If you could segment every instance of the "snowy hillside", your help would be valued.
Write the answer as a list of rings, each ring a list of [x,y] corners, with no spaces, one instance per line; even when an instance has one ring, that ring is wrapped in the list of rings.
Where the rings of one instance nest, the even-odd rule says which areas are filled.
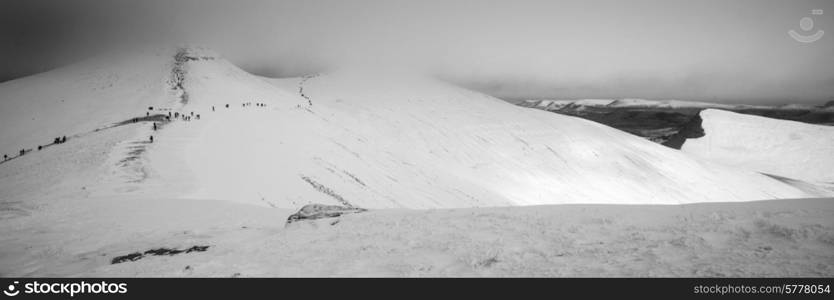
[[[162,104],[172,91],[166,83],[170,78],[170,59],[173,54],[161,51],[157,53],[146,53],[105,57],[80,63],[49,72],[11,81],[0,83],[0,149],[0,153],[15,157],[22,148],[28,150],[53,142],[53,138],[84,133],[143,114],[151,106]]]
[[[108,66],[107,72],[82,73],[73,67],[4,84],[0,92],[3,97],[3,150],[8,151],[50,142],[53,136],[68,135],[70,140],[0,164],[1,201],[8,203],[32,204],[27,199],[45,200],[37,193],[39,184],[53,188],[55,197],[80,191],[88,197],[135,196],[224,200],[270,207],[296,208],[309,203],[343,204],[369,208],[439,208],[574,203],[656,203],[661,204],[815,197],[820,193],[804,191],[750,170],[737,170],[686,155],[614,129],[588,121],[510,105],[498,99],[428,79],[344,72],[293,79],[270,80],[250,75],[210,52],[192,49],[176,56],[158,53]],[[170,113],[192,116],[189,122],[176,117],[168,124],[163,117]],[[64,191],[59,183],[78,182]],[[160,131],[153,131],[151,120],[158,123]],[[126,119],[125,126],[107,127]]]
[[[517,276],[578,277],[634,276],[638,277],[677,276],[687,277],[812,276],[831,277],[834,273],[834,199],[805,199],[731,203],[705,203],[686,205],[565,205],[435,210],[378,210],[331,219],[285,225],[284,221],[292,211],[219,201],[154,198],[100,198],[62,204],[26,218],[0,219],[0,273],[5,277],[39,276],[188,277],[348,276]],[[113,264],[113,258],[158,249],[191,249],[197,247],[205,250],[171,255],[147,255],[135,260]]]
[[[701,111],[702,125],[706,135],[700,138],[685,140],[682,151],[704,159],[721,162],[728,165],[769,174],[812,182],[834,183],[834,127],[808,124],[741,114],[720,110],[709,110]]]
[[[677,275],[681,276],[831,274],[830,200],[801,198],[831,196],[832,191],[810,183],[767,176],[744,166],[737,168],[705,160],[590,121],[516,106],[482,94],[421,77],[347,71],[285,79],[269,79],[248,74],[209,50],[192,48],[157,51],[90,61],[0,85],[0,148],[11,156],[0,164],[0,276],[457,276],[566,276]],[[335,218],[285,225],[288,216],[310,202],[372,209],[367,212]],[[677,206],[620,204],[664,204],[747,201],[779,198],[796,200],[748,203],[715,203]],[[596,203],[601,205],[514,206],[564,203]],[[53,143],[58,136],[68,136],[65,142]],[[18,149],[31,149],[19,157]]]

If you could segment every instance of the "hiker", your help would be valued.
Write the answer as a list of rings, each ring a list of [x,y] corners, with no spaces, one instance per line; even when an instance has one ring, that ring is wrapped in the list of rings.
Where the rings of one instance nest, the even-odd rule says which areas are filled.
[[[153,126],[153,131],[156,131],[157,129],[157,125],[154,121]]]
[[[169,111],[168,114],[168,118],[170,119],[172,113]]]
[[[191,114],[189,115],[194,116],[194,112],[193,111],[189,113]]]
[[[53,141],[53,144],[59,144],[60,142],[60,138],[56,137]]]
[[[42,146],[40,145],[38,145],[38,149],[37,147],[38,151],[40,151],[42,150]]]
[[[226,108],[229,108],[229,104],[226,104]]]
[[[19,153],[20,153],[19,156],[23,156],[25,154],[25,150],[23,149],[21,149]]]
[[[8,160],[8,155],[6,154],[3,155],[3,159],[4,161]]]
[[[215,107],[213,105],[212,107],[212,111],[214,112],[215,111]]]
[[[179,113],[177,112],[175,112],[174,115],[175,118],[179,118]]]
[[[200,120],[200,114],[197,114],[196,117],[197,120]]]
[[[67,137],[65,136],[63,136],[61,142],[61,143],[65,143],[67,139]]]
[[[152,142],[153,144],[154,139],[152,135],[151,135],[149,139],[151,144]]]
[[[146,112],[146,117],[149,117],[149,112]]]

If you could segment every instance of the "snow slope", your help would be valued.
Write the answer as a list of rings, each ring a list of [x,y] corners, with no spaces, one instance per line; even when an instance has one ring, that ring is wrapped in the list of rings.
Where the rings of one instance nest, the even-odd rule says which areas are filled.
[[[728,203],[705,203],[686,205],[568,205],[430,210],[378,210],[310,223],[283,224],[291,211],[221,201],[123,197],[119,198],[94,198],[58,204],[45,212],[22,218],[0,220],[0,275],[7,277],[48,276],[108,277],[143,277],[402,276],[497,276],[598,277],[621,276],[648,277],[663,276],[704,277],[831,277],[834,273],[834,199],[805,199]],[[166,256],[148,256],[136,261],[111,264],[112,258],[158,248],[184,249],[195,246],[210,246],[206,251]]]
[[[165,103],[173,94],[168,83],[172,52],[160,50],[156,52],[134,53],[102,57],[48,72],[16,80],[0,83],[0,155],[16,156],[21,148],[30,149],[51,143],[55,137],[68,136],[84,133],[121,121],[144,114],[148,107]]]
[[[695,139],[688,139],[682,147],[682,151],[704,159],[718,161],[727,165],[810,182],[834,183],[834,127],[808,124],[799,122],[780,120],[719,110],[708,109],[701,112],[702,123],[706,136]]]
[[[546,204],[551,203],[680,203],[706,201],[730,201],[809,196],[803,192],[751,172],[740,172],[697,160],[609,128],[577,119],[521,109],[490,97],[431,81],[405,80],[342,73],[303,79],[275,80],[276,84],[288,91],[302,91],[311,101],[283,97],[252,100],[266,101],[268,109],[233,106],[209,115],[202,121],[181,128],[173,126],[158,135],[160,140],[188,141],[177,146],[193,174],[192,189],[185,197],[196,199],[221,199],[279,207],[298,207],[307,203],[340,203],[372,208],[400,207],[427,208]],[[193,91],[196,106],[202,100],[219,103],[212,91],[189,87]],[[182,175],[178,167],[170,170],[159,167],[160,176],[174,178]],[[170,151],[150,152],[150,160],[176,160],[165,157]],[[219,91],[228,89],[219,83],[203,85]]]
[[[497,99],[425,78],[343,72],[306,78],[269,80],[251,75],[220,58],[190,50],[196,59],[184,62],[181,90],[171,83],[172,57],[155,55],[152,61],[162,61],[165,68],[142,80],[114,80],[103,89],[85,80],[74,93],[67,94],[66,102],[84,105],[69,105],[62,111],[21,110],[13,117],[21,121],[43,112],[46,122],[34,122],[20,130],[3,130],[4,148],[12,148],[41,136],[49,140],[52,132],[78,132],[144,113],[149,105],[157,105],[156,110],[201,114],[201,120],[171,122],[155,133],[148,122],[137,124],[105,153],[104,170],[84,189],[93,196],[137,196],[225,200],[271,207],[296,208],[308,203],[347,204],[370,208],[434,208],[572,203],[680,203],[814,197],[821,194],[804,191],[752,171],[738,170],[698,159],[593,122],[514,106]],[[19,99],[36,99],[42,93],[40,77],[11,82],[17,97],[4,98],[4,105],[14,107]],[[34,163],[59,152],[52,148],[0,165],[0,170]],[[3,201],[23,201],[20,195],[5,192]],[[90,133],[84,143],[95,144],[100,134]],[[265,103],[266,107],[241,105],[246,102]],[[47,74],[53,81],[62,82],[62,76]],[[85,151],[69,143],[58,146]],[[25,182],[4,180],[3,186]],[[148,135],[154,135],[155,143],[147,143]],[[116,72],[113,78],[129,78]],[[70,171],[59,176],[75,177]],[[112,102],[127,101],[123,107]],[[77,82],[75,75],[65,81]]]
[[[68,135],[69,141],[0,164],[0,276],[313,276],[317,275],[444,276],[534,275],[538,276],[675,275],[685,276],[746,275],[831,275],[830,200],[792,200],[780,202],[670,206],[596,205],[414,211],[383,208],[443,208],[570,203],[665,204],[824,196],[827,192],[702,160],[590,121],[518,107],[484,95],[428,79],[349,72],[276,80],[252,76],[213,54],[191,48],[187,60],[176,61],[169,50],[105,61],[93,61],[0,85],[0,147],[9,152],[50,142],[54,136]],[[286,217],[306,203],[351,204],[375,211],[284,228]],[[133,263],[110,264],[115,257],[162,247],[182,249],[208,245],[207,251],[169,256],[152,256]],[[159,132],[147,121],[116,123],[150,114],[195,113],[191,121],[159,122]]]

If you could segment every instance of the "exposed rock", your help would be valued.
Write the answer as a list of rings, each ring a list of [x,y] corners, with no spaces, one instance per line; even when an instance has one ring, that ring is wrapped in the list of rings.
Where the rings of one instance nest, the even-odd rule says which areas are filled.
[[[199,252],[203,252],[207,250],[210,246],[192,246],[192,247],[185,249],[160,248],[147,250],[144,253],[136,252],[121,256],[117,256],[111,260],[111,264],[117,264],[132,261],[136,261],[141,259],[148,255],[160,256],[164,255],[167,256],[171,256],[183,253]]]
[[[288,217],[287,224],[299,221],[338,217],[344,214],[358,213],[367,211],[366,209],[353,207],[334,205],[312,204],[308,204],[303,207],[296,213]]]

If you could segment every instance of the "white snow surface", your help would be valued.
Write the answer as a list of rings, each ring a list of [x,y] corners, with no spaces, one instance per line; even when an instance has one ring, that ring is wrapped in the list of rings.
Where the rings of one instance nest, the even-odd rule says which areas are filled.
[[[578,203],[660,204],[812,197],[817,196],[751,171],[733,169],[688,155],[590,121],[514,106],[495,98],[428,79],[342,72],[308,78],[271,80],[248,74],[223,59],[188,61],[184,85],[190,100],[183,105],[170,85],[170,56],[155,54],[150,60],[107,65],[110,71],[77,76],[77,68],[68,68],[3,84],[2,149],[32,148],[39,141],[51,141],[52,136],[82,134],[66,142],[2,164],[0,172],[14,169],[22,175],[56,172],[42,161],[75,158],[65,151],[82,152],[101,143],[112,143],[98,154],[107,156],[103,169],[85,189],[99,196],[140,195],[172,198],[224,200],[265,206],[295,209],[307,203],[346,204],[369,208],[437,208]],[[134,116],[144,116],[147,106],[202,115],[202,120],[176,121],[153,133],[148,122],[128,126],[120,140],[105,140],[103,132],[88,132]],[[0,193],[4,202],[27,201],[11,188]],[[78,181],[83,170],[66,170],[53,176]],[[2,186],[31,184],[38,181],[2,179]],[[267,107],[241,106],[243,102],[265,103]],[[145,73],[152,65],[166,70]],[[154,144],[146,144],[149,135],[155,135]],[[67,91],[53,87],[72,85]],[[131,151],[140,153],[127,161]],[[300,87],[310,101],[299,95]],[[126,75],[115,71],[124,68]]]
[[[91,62],[0,84],[0,150],[11,153],[51,142],[55,136],[68,135],[68,141],[0,163],[0,276],[379,276],[602,276],[831,275],[831,200],[790,200],[777,205],[745,203],[730,209],[716,203],[693,212],[684,206],[556,206],[511,208],[505,206],[570,203],[663,204],[816,197],[826,193],[797,187],[757,173],[703,160],[590,121],[511,105],[495,98],[431,80],[373,74],[363,76],[346,72],[301,78],[269,79],[250,75],[221,58],[186,62],[184,86],[190,99],[184,104],[171,84],[172,53],[162,52],[108,62]],[[283,228],[287,216],[307,203],[348,204],[375,210],[370,212]],[[154,132],[146,121],[111,127],[114,123],[145,115],[151,105],[151,114],[174,112],[201,114],[200,120],[172,121]],[[110,264],[116,256],[163,247],[182,249],[197,245],[211,246],[206,252],[148,257],[136,262]],[[434,208],[504,206],[490,209],[438,210]],[[266,103],[266,107],[240,105],[245,102]],[[416,211],[395,208],[430,208]]]
[[[55,137],[67,136],[89,132],[97,128],[144,114],[148,107],[164,103],[168,94],[172,93],[166,83],[169,79],[170,65],[168,52],[159,52],[102,57],[44,73],[11,81],[0,83],[0,154],[16,155],[21,148],[32,149],[52,142]]]
[[[231,101],[232,109],[222,109],[199,122],[173,126],[160,134],[160,144],[170,150],[150,152],[150,161],[175,161],[179,156],[192,172],[187,177],[175,163],[155,167],[162,178],[175,178],[193,187],[183,197],[195,199],[217,199],[295,208],[308,203],[336,203],[338,197],[353,205],[371,208],[435,208],[573,203],[677,203],[751,200],[810,196],[805,193],[752,172],[736,171],[719,165],[692,159],[683,154],[595,123],[518,108],[487,96],[430,81],[410,81],[406,84],[378,78],[373,80],[353,74],[334,74],[304,80],[304,92],[314,105],[308,106],[306,100],[283,94],[250,96],[222,84],[226,79],[211,84],[189,85],[196,107],[203,101],[218,104]],[[242,108],[233,99],[266,101],[268,109]],[[289,92],[299,88],[299,78],[275,81]],[[311,187],[319,183],[333,193],[329,195]],[[228,96],[216,97],[222,91],[229,92]]]
[[[135,197],[103,198],[93,197],[56,202],[31,216],[0,220],[0,275],[6,277],[53,276],[101,277],[208,277],[383,276],[402,277],[473,276],[622,277],[672,276],[691,277],[831,277],[834,273],[834,199],[805,199],[728,203],[703,203],[687,205],[572,205],[426,210],[387,209],[283,226],[290,211],[222,201]],[[136,261],[111,264],[112,258],[157,248],[186,249],[193,246],[210,246],[206,251],[167,256],[148,256]]]
[[[719,110],[709,109],[701,112],[702,124],[706,135],[700,138],[687,140],[682,147],[682,151],[701,158],[719,162],[731,166],[814,183],[834,183],[834,127],[810,124],[792,121],[774,119]]]

